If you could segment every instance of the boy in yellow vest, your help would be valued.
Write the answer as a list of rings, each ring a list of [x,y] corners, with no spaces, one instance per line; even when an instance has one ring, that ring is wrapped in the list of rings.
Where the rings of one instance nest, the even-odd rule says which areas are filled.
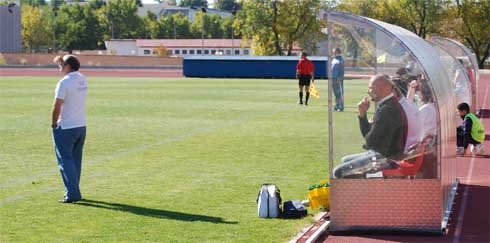
[[[484,127],[480,120],[476,116],[476,115],[470,112],[470,106],[466,103],[462,103],[457,106],[458,113],[463,120],[463,124],[457,127],[457,155],[465,155],[467,148],[471,143],[472,147],[470,149],[471,155],[480,155],[484,154],[484,146],[482,143],[485,138],[485,134]]]

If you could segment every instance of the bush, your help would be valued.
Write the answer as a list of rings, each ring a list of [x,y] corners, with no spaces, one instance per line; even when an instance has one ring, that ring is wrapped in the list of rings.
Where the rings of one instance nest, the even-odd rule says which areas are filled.
[[[7,63],[3,55],[0,53],[0,65],[6,65]]]
[[[163,57],[167,57],[168,55],[167,48],[165,46],[161,45],[160,46],[154,49],[154,50],[158,56]]]

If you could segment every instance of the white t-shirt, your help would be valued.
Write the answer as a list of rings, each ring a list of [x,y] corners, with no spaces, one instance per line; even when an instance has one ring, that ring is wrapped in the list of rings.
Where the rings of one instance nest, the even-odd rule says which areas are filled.
[[[63,99],[64,101],[63,105],[62,105],[60,117],[57,123],[62,129],[67,129],[81,127],[86,126],[86,105],[87,83],[85,76],[80,73],[81,72],[75,71],[77,72],[71,72],[64,76],[58,83],[56,87],[55,94],[55,99]]]
[[[406,138],[405,151],[407,152],[411,146],[418,144],[422,140],[422,136],[421,121],[419,117],[419,110],[415,104],[404,97],[402,97],[399,102],[403,109],[406,115],[408,124],[407,139]]]
[[[428,136],[429,135],[436,135],[437,130],[437,126],[436,109],[433,103],[429,103],[422,105],[419,109],[419,117],[421,118],[422,122],[423,136],[424,138]]]

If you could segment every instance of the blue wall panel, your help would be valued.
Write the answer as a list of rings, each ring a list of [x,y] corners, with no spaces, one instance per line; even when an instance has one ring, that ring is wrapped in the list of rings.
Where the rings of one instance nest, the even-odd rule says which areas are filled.
[[[187,77],[208,77],[231,78],[288,78],[295,79],[296,65],[298,61],[297,57],[226,57],[192,57],[183,59],[183,74]],[[326,78],[326,58],[316,58],[320,60],[317,60],[310,58],[314,63],[315,67],[315,74],[316,78]]]

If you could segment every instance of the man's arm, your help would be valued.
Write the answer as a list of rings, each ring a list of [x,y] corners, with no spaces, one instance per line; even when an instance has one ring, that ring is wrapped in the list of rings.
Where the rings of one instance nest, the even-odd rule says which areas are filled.
[[[59,118],[61,112],[61,108],[65,100],[56,98],[53,103],[52,112],[52,121],[51,126],[52,128],[56,128],[57,126],[57,122]]]
[[[360,129],[363,136],[364,138],[369,131],[370,131],[371,127],[371,125],[368,120],[366,113],[368,109],[369,111],[370,103],[368,98],[366,95],[358,104],[359,116]]]
[[[407,99],[413,102],[415,97],[416,89],[417,88],[419,84],[417,80],[413,80],[409,83],[408,88],[407,95]]]

